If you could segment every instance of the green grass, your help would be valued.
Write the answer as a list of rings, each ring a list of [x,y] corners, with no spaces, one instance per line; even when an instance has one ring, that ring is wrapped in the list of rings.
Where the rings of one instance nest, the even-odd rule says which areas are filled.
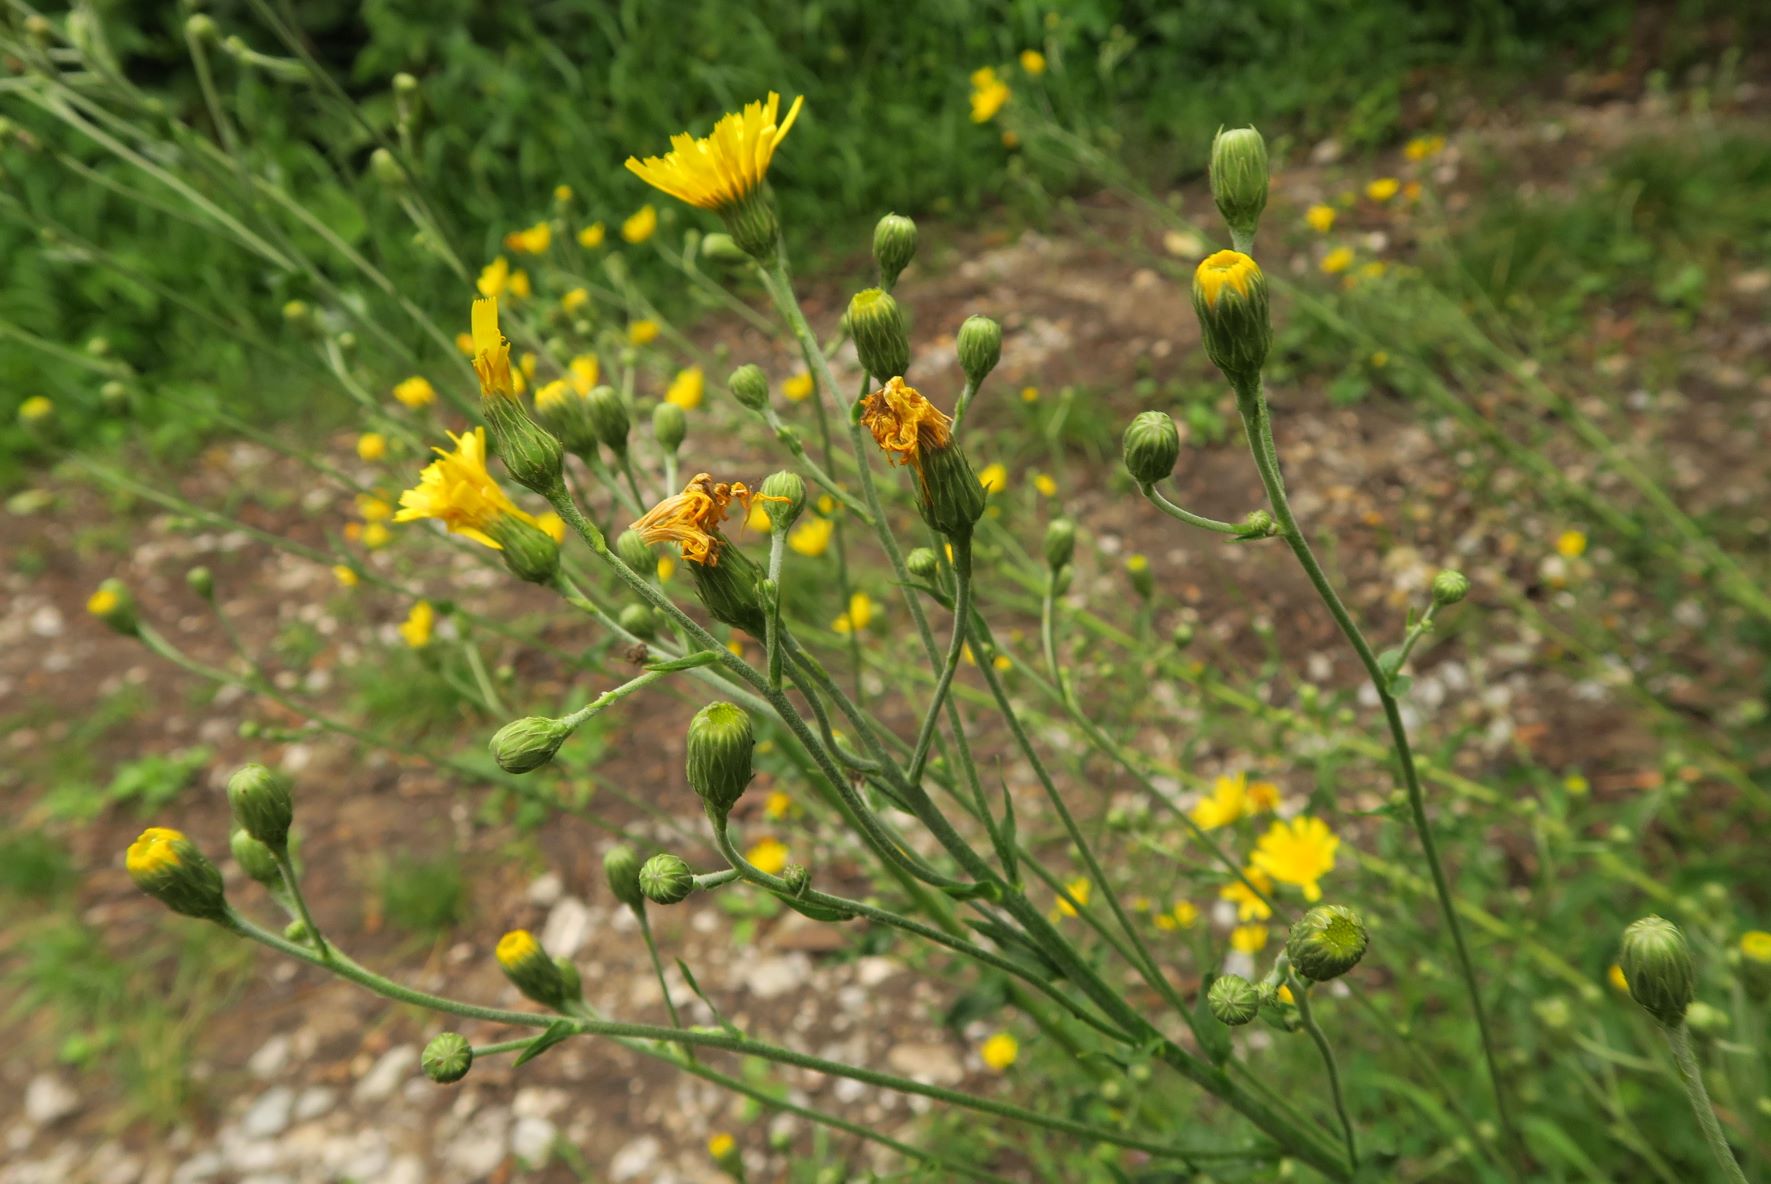
[[[398,856],[377,867],[373,877],[377,912],[386,923],[403,934],[430,941],[444,938],[469,916],[469,893],[459,858],[452,853],[435,857]]]

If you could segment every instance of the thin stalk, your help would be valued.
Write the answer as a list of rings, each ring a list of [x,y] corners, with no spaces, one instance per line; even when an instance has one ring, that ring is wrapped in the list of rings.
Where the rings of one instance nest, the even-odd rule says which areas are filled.
[[[298,877],[286,847],[272,850],[272,855],[279,869],[284,885],[299,918],[313,942],[321,960],[329,965],[333,960],[331,951],[313,919],[300,887]]]
[[[1354,1127],[1346,1105],[1336,1058],[1324,1032],[1314,1020],[1306,984],[1297,976],[1288,972],[1293,997],[1297,1005],[1302,1025],[1315,1044],[1323,1062],[1335,1110],[1341,1124],[1349,1160],[1356,1170],[1359,1160]]]
[[[920,782],[943,706],[965,649],[967,628],[972,599],[972,559],[970,534],[966,533],[953,539],[955,582],[953,624],[951,640],[914,747],[906,776],[913,783]]]
[[[679,1029],[684,1026],[674,1002],[643,902],[632,910],[638,922],[655,976],[659,984],[664,1004],[672,1026]],[[693,1049],[684,1048],[684,1053],[692,1062],[694,1058]]]
[[[1245,533],[1245,527],[1199,515],[1186,510],[1168,499],[1153,484],[1140,486],[1143,495],[1150,503],[1167,515],[1187,524],[1210,531],[1235,536]]]
[[[1727,1141],[1709,1097],[1685,1027],[1681,1025],[1665,1029],[1665,1035],[1679,1072],[1679,1076],[1704,1137],[1725,1178],[1735,1184],[1747,1184],[1746,1178]]]

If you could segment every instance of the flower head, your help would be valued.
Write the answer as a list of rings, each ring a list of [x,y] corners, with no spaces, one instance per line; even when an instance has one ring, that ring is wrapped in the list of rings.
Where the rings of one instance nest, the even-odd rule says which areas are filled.
[[[385,435],[375,432],[361,434],[356,443],[356,450],[360,459],[367,462],[372,462],[380,459],[386,455],[388,445]]]
[[[786,868],[789,858],[789,849],[785,844],[772,837],[764,837],[756,842],[746,853],[746,860],[766,874],[777,875]]]
[[[1268,944],[1270,935],[1266,926],[1261,924],[1235,926],[1230,935],[1230,944],[1233,949],[1241,953],[1252,954],[1259,952]]]
[[[405,406],[412,408],[422,407],[436,401],[436,392],[431,383],[422,376],[413,376],[402,381],[393,388],[394,397]]]
[[[1307,209],[1304,216],[1306,223],[1314,230],[1319,233],[1327,233],[1333,226],[1336,219],[1336,211],[1333,207],[1323,204],[1316,204]]]
[[[1398,179],[1391,177],[1377,178],[1368,183],[1365,190],[1367,197],[1374,201],[1381,202],[1386,202],[1394,198],[1399,191],[1401,186]]]
[[[503,518],[510,517],[534,526],[536,519],[515,505],[488,472],[485,430],[477,427],[462,436],[451,436],[455,450],[434,449],[439,457],[423,470],[418,485],[401,493],[399,510],[393,517],[397,523],[429,518],[440,520],[450,532],[461,534],[494,549],[502,549],[502,544],[494,535]]]
[[[497,301],[494,296],[473,301],[471,313],[471,326],[473,350],[472,365],[479,379],[484,396],[500,395],[514,398],[514,389],[510,361],[510,343],[499,330]]]
[[[541,221],[530,227],[506,234],[503,241],[506,248],[513,251],[529,254],[541,254],[546,252],[551,242],[551,226],[547,221]]]
[[[1334,274],[1345,271],[1353,264],[1355,256],[1351,248],[1344,246],[1340,246],[1331,250],[1323,256],[1319,264],[1322,271],[1328,274]]]
[[[1273,880],[1258,867],[1252,866],[1244,869],[1242,877],[1220,889],[1219,898],[1237,903],[1238,909],[1238,920],[1244,922],[1266,919],[1272,915],[1272,910],[1262,896],[1271,894]]]
[[[1016,1038],[1008,1032],[998,1031],[985,1040],[980,1048],[980,1058],[990,1070],[1001,1073],[1014,1063],[1018,1057],[1019,1046]]]
[[[155,875],[179,866],[181,862],[180,844],[186,841],[185,835],[176,829],[164,827],[148,827],[128,848],[125,855],[125,868],[133,878]]]
[[[704,390],[704,374],[700,367],[691,367],[680,371],[671,382],[665,396],[666,401],[685,410],[695,409],[702,402]]]
[[[37,395],[26,399],[19,405],[18,414],[20,421],[28,424],[41,422],[49,417],[54,411],[54,404],[47,396]]]
[[[815,391],[815,383],[813,377],[808,370],[794,375],[783,382],[782,387],[782,393],[784,397],[792,401],[800,401],[809,397]]]
[[[748,200],[762,185],[774,153],[794,123],[803,104],[803,95],[796,99],[783,119],[778,119],[780,96],[771,91],[766,100],[748,103],[741,112],[728,114],[717,121],[710,135],[701,139],[684,132],[671,137],[671,151],[662,157],[628,158],[626,167],[645,182],[697,208],[723,213]]]
[[[1277,881],[1301,887],[1306,900],[1313,902],[1321,898],[1319,879],[1333,869],[1339,840],[1322,819],[1301,816],[1287,821],[1275,821],[1258,842],[1252,858],[1253,865]]]
[[[593,249],[602,245],[606,236],[606,229],[603,222],[599,221],[580,229],[577,235],[578,244],[587,249]]]
[[[921,473],[921,460],[928,451],[947,447],[951,440],[951,419],[899,377],[892,377],[882,389],[867,397],[862,414],[862,423],[874,437],[880,448],[890,454],[895,463],[914,467]]]
[[[795,526],[788,535],[787,546],[796,553],[809,557],[816,557],[825,553],[833,536],[835,525],[831,519],[819,517],[811,517]]]
[[[1248,297],[1260,274],[1260,269],[1251,257],[1241,252],[1230,250],[1221,250],[1206,258],[1196,270],[1195,287],[1207,304],[1215,306],[1226,287],[1243,297]]]
[[[1047,62],[1043,53],[1032,49],[1028,49],[1021,51],[1018,59],[1023,70],[1030,75],[1035,76],[1043,74],[1047,68]]]
[[[630,244],[638,245],[649,239],[656,230],[658,222],[657,212],[654,206],[648,203],[624,220],[621,229],[622,238]]]
[[[996,73],[992,67],[984,67],[973,72],[970,78],[972,88],[971,103],[971,118],[974,123],[984,123],[992,120],[1012,96],[1012,90]]]
[[[1771,964],[1771,932],[1760,930],[1752,930],[1743,934],[1739,942],[1740,951],[1746,958],[1755,962]]]
[[[682,492],[663,500],[630,526],[649,545],[661,542],[677,542],[685,559],[702,565],[716,566],[725,541],[718,528],[733,501],[738,501],[748,514],[753,499],[765,496],[753,492],[743,483],[715,482],[708,473],[696,474]]]
[[[420,600],[413,604],[406,620],[399,626],[400,635],[408,646],[415,649],[422,648],[429,644],[433,632],[435,619],[435,609],[426,601]]]

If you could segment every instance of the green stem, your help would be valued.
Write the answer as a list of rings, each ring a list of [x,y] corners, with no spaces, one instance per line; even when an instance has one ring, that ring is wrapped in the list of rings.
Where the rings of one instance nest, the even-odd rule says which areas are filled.
[[[1667,1028],[1665,1034],[1679,1072],[1680,1077],[1703,1135],[1725,1178],[1735,1184],[1747,1184],[1746,1178],[1727,1141],[1709,1097],[1685,1027],[1681,1025]]]
[[[1210,531],[1234,536],[1243,535],[1247,529],[1243,526],[1202,516],[1188,511],[1171,501],[1152,485],[1141,485],[1141,492],[1146,499],[1164,513],[1184,523]]]
[[[285,887],[300,920],[313,942],[322,961],[328,963],[333,961],[332,954],[310,912],[300,887],[299,880],[286,846],[279,849],[272,849],[272,854],[277,864]]]
[[[1359,1161],[1354,1127],[1345,1102],[1341,1080],[1336,1059],[1326,1036],[1314,1020],[1307,985],[1295,975],[1288,972],[1292,993],[1298,1007],[1302,1025],[1315,1044],[1323,1062],[1336,1112],[1341,1124],[1349,1162],[1357,1169]]]
[[[638,922],[672,1027],[680,1029],[684,1026],[674,1002],[643,901],[632,910]],[[690,1060],[694,1059],[692,1049],[684,1049],[685,1054]]]
[[[913,750],[906,777],[913,783],[920,782],[941,712],[964,651],[972,596],[972,558],[970,533],[953,537],[955,581],[953,625],[951,641]]]

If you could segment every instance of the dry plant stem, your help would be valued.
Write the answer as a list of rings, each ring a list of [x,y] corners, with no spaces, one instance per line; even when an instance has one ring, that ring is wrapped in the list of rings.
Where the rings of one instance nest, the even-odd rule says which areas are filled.
[[[1426,811],[1424,795],[1399,705],[1377,658],[1314,555],[1290,507],[1278,465],[1263,386],[1258,376],[1233,383],[1253,456],[1281,534],[1361,662],[1382,705],[1406,791],[1412,823],[1430,871],[1441,913],[1452,936],[1460,970],[1478,1029],[1500,1123],[1508,1145],[1518,1155],[1523,1146],[1511,1116],[1486,1013],[1451,888],[1441,860]]]
[[[1334,1106],[1341,1125],[1349,1159],[1356,1169],[1359,1162],[1354,1126],[1346,1106],[1337,1062],[1331,1046],[1322,1030],[1315,1022],[1309,998],[1309,984],[1288,970],[1287,974],[1303,1027],[1315,1044],[1323,1062]]]
[[[1679,1076],[1705,1139],[1725,1178],[1735,1184],[1747,1184],[1746,1178],[1727,1141],[1709,1097],[1685,1025],[1665,1029],[1665,1035],[1679,1072]]]

